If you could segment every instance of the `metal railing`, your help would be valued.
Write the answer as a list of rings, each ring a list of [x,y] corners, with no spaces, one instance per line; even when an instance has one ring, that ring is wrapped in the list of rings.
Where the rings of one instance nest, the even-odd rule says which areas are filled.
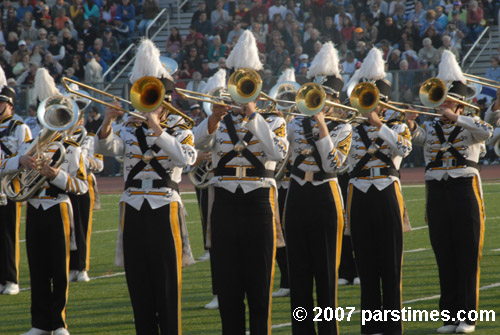
[[[185,0],[181,2],[180,0],[177,0],[177,25],[180,26],[180,12],[181,8],[190,0]]]
[[[469,65],[466,71],[465,69],[464,72],[468,72],[473,66],[477,60],[488,46],[491,44],[492,37],[491,36],[490,28],[488,25],[482,32],[463,58],[461,63],[462,69],[464,69],[466,62],[471,55],[473,51],[477,48],[483,39],[486,34],[488,33],[488,39],[481,49]]]
[[[125,57],[127,57],[131,51],[135,48],[135,44],[130,44],[127,48],[107,70],[103,75],[103,79],[104,78],[111,73],[113,69],[115,69]],[[133,63],[135,60],[135,54],[120,71],[111,79],[109,84],[104,87],[104,91],[107,91],[122,75]],[[149,32],[151,28],[167,11],[164,7],[153,20],[147,27],[145,35],[149,37]],[[156,31],[150,38],[152,40],[162,31],[165,26],[169,25],[170,19],[168,15],[166,15],[166,20],[160,26]]]

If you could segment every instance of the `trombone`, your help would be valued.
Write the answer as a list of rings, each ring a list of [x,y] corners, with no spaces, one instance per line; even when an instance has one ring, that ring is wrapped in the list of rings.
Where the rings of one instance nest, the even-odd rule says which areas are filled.
[[[420,99],[425,106],[432,107],[436,107],[440,105],[446,101],[449,101],[472,108],[477,111],[481,111],[479,107],[461,100],[452,96],[448,94],[448,90],[444,81],[438,78],[430,78],[424,82],[421,86],[419,91],[419,95]]]
[[[368,82],[363,82],[356,85],[353,89],[351,93],[350,98],[351,105],[357,108],[361,114],[365,114],[370,112],[374,110],[377,106],[381,106],[395,111],[403,115],[407,112],[411,112],[416,113],[438,117],[437,113],[426,112],[422,111],[416,111],[394,107],[392,101],[386,102],[380,101],[380,93],[378,89],[375,84]]]
[[[313,116],[322,110],[326,104],[326,106],[341,108],[353,112],[350,117],[346,118],[345,119],[331,116],[326,116],[325,118],[340,122],[348,123],[354,121],[354,119],[360,119],[360,111],[355,108],[331,101],[326,98],[326,92],[320,84],[311,82],[303,85],[297,92],[295,102],[297,109],[303,114],[298,114],[300,115]]]
[[[67,92],[90,100],[108,107],[122,111],[140,119],[146,122],[147,118],[143,115],[114,105],[72,89],[68,83],[72,83],[111,98],[114,101],[119,101],[131,105],[136,109],[142,113],[149,113],[161,106],[165,108],[169,111],[180,116],[186,120],[188,129],[194,127],[194,120],[168,103],[164,101],[165,91],[164,86],[159,79],[151,76],[147,76],[141,78],[134,83],[130,91],[130,101],[116,96],[66,77],[61,78],[62,83]]]
[[[469,82],[491,87],[493,88],[500,89],[500,82],[486,78],[470,74],[465,73],[463,74]]]

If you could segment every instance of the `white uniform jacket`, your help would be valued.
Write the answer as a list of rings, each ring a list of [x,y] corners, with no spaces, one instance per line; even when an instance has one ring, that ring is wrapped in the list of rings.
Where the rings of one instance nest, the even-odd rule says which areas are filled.
[[[384,140],[379,149],[380,152],[388,157],[393,163],[395,168],[399,171],[402,159],[408,155],[412,149],[412,145],[409,131],[407,125],[402,123],[383,124],[380,129],[365,123],[361,125],[366,132],[368,137],[372,143],[371,147],[366,147],[362,140],[357,127],[353,127],[353,136],[348,157],[349,173],[352,173],[356,165],[368,151],[375,148],[374,145],[377,138]],[[380,173],[380,168],[388,168],[387,164],[373,155],[363,168],[362,172],[369,169],[371,176],[351,178],[350,181],[356,188],[366,193],[372,184],[379,190],[383,190],[399,178],[391,175],[387,176]]]
[[[194,148],[194,140],[192,132],[181,124],[181,117],[176,115],[169,115],[164,126],[164,132],[157,137],[151,129],[143,129],[149,148],[155,144],[161,149],[157,152],[152,151],[154,156],[161,166],[169,174],[172,181],[177,183],[181,182],[182,171],[185,166],[191,165],[195,162],[197,154]],[[152,182],[161,178],[148,163],[133,179],[142,181],[142,187],[138,188],[134,187],[129,188],[122,194],[121,201],[126,203],[138,210],[140,210],[144,200],[148,201],[152,209],[155,209],[176,201],[182,203],[181,198],[178,192],[168,187],[153,188]],[[122,127],[115,133],[111,132],[107,138],[96,141],[96,151],[106,156],[123,156],[124,177],[125,181],[135,165],[142,161],[143,155],[136,134],[136,129],[139,125],[130,123]]]
[[[98,173],[102,171],[104,167],[103,160],[103,155],[95,153],[95,144],[96,134],[87,134],[81,145],[82,149],[82,153],[85,161],[85,166],[87,170],[87,173]]]
[[[286,124],[284,119],[278,116],[273,115],[266,118],[256,112],[249,120],[243,116],[230,113],[238,137],[241,141],[249,130],[254,135],[248,142],[247,148],[264,166],[268,170],[275,170],[276,164],[286,156],[288,148],[288,142],[286,136]],[[230,137],[224,120],[221,121],[217,130],[212,134],[208,134],[208,117],[195,128],[196,148],[202,150],[207,151],[211,150],[212,154],[212,161],[215,168],[224,155],[232,151],[234,147]],[[276,182],[274,178],[260,177],[247,177],[242,172],[240,176],[214,176],[210,182],[213,186],[221,187],[229,191],[234,193],[239,185],[245,193],[246,193],[262,187],[276,187]],[[252,164],[241,154],[239,154],[227,163],[225,167],[232,168],[236,168],[237,171],[244,171],[248,168],[253,168]]]
[[[19,169],[19,158],[21,155],[17,154],[20,150],[22,152],[32,138],[30,129],[27,125],[20,121],[13,119],[13,117],[9,116],[0,121],[0,144],[1,148],[0,161],[1,162],[0,171],[11,171]]]
[[[66,147],[66,155],[64,160],[57,175],[53,180],[45,182],[42,187],[41,192],[31,198],[28,203],[38,209],[41,205],[44,210],[63,202],[71,206],[70,199],[66,193],[85,194],[88,190],[88,185],[86,171],[84,164],[84,160],[80,146],[75,141],[67,140],[63,142]],[[63,193],[58,193],[55,197],[47,193],[47,191],[52,185],[60,189]],[[52,155],[56,153],[51,151]]]
[[[331,135],[315,141],[321,160],[323,170],[327,173],[336,172],[340,169],[346,159],[348,153],[351,145],[352,132],[352,128],[351,124],[339,123],[337,125],[331,124],[329,134]],[[311,152],[315,149],[307,142],[304,131],[303,126],[304,117],[295,117],[288,125],[288,139],[290,143],[290,162],[293,167],[297,156],[305,153]],[[308,175],[320,171],[320,169],[315,160],[313,155],[309,154],[297,167],[306,173],[306,179]],[[310,119],[313,138],[319,139],[319,129],[315,119]],[[291,177],[301,185],[303,185],[308,181],[292,173]],[[315,186],[331,180],[336,180],[336,177],[318,181],[309,180]]]
[[[493,127],[489,124],[483,121],[478,117],[464,116],[460,115],[456,123],[448,123],[444,124],[438,120],[429,120],[424,122],[412,132],[413,144],[424,146],[424,157],[426,165],[435,160],[437,155],[441,150],[445,150],[451,145],[466,159],[477,163],[481,150],[481,143],[489,138],[493,131]],[[426,169],[425,180],[440,180],[446,178],[470,177],[476,175],[479,177],[479,172],[476,168],[468,166],[457,166],[457,161],[449,151],[445,151],[442,158],[442,166]],[[435,123],[441,127],[446,141],[457,126],[462,128],[453,142],[441,144],[434,128]]]

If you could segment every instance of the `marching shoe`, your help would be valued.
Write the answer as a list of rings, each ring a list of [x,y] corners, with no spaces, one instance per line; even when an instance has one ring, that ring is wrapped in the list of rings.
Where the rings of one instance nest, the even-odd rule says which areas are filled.
[[[50,335],[53,333],[50,331],[48,331],[36,328],[31,328],[28,332],[21,334],[24,335]]]
[[[0,295],[2,293],[5,288],[5,285],[1,284],[0,285]]]
[[[277,297],[275,298],[282,297],[286,297],[290,296],[290,289],[286,288],[281,288],[277,291],[272,293],[272,297]]]
[[[63,328],[59,328],[53,332],[53,335],[70,335],[69,331],[67,329]]]
[[[77,280],[79,282],[86,282],[90,281],[90,279],[88,275],[87,271],[81,271],[78,273]]]
[[[457,325],[444,325],[446,326],[439,327],[436,332],[438,333],[445,334],[455,333],[456,329],[457,329]]]
[[[209,250],[206,250],[204,254],[198,258],[198,261],[205,261],[210,259],[210,254]]]
[[[456,328],[456,333],[471,333],[475,331],[475,325],[470,325],[463,321],[461,321],[459,325]]]
[[[354,277],[353,284],[354,285],[360,285],[360,279],[361,278],[357,277],[355,279]]]
[[[348,285],[349,283],[349,281],[348,280],[343,278],[339,278],[338,281],[337,285],[338,284],[340,286]]]
[[[7,282],[3,291],[2,290],[2,294],[7,295],[17,295],[19,292],[19,285],[15,283],[9,282]]]
[[[69,276],[68,280],[71,282],[77,281],[78,276],[78,272],[80,271],[76,270],[70,270],[69,272]]]
[[[69,270],[69,276],[68,280],[71,281],[76,281],[78,278],[78,270]]]
[[[204,308],[213,310],[214,309],[218,309],[219,307],[218,298],[216,294],[212,300],[212,301],[205,305]]]

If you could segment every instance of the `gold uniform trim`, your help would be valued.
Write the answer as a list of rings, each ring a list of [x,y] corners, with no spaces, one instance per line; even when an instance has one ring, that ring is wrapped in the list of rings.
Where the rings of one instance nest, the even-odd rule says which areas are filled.
[[[475,196],[478,204],[480,221],[480,232],[479,241],[478,254],[476,276],[476,304],[475,308],[477,311],[479,304],[479,295],[480,273],[480,263],[482,256],[482,250],[484,242],[485,218],[484,203],[482,197],[481,191],[481,187],[478,176],[473,176],[473,188]]]
[[[401,236],[402,236],[404,229],[404,205],[403,194],[402,196],[400,185],[398,180],[397,180],[393,183],[396,195],[399,207],[401,219],[401,226],[402,232]],[[402,276],[403,256],[403,252],[401,252],[400,271],[400,306],[404,305],[403,304],[402,299]],[[403,325],[401,322],[401,326],[403,330]],[[404,240],[402,238],[402,245]]]
[[[335,292],[337,292],[338,274],[339,267],[340,265],[343,237],[344,223],[343,208],[337,182],[332,179],[329,184],[335,203],[336,210],[337,216],[337,223],[336,246],[335,274],[335,283],[334,281],[335,288]],[[335,309],[338,305],[338,292],[335,295]],[[338,322],[336,319],[337,329],[338,327]]]
[[[172,236],[174,243],[177,261],[177,269],[178,303],[178,309],[177,313],[178,317],[178,334],[181,335],[182,334],[181,311],[181,304],[182,282],[182,244],[180,228],[179,215],[179,202],[170,202],[170,221]]]
[[[90,256],[91,238],[93,219],[93,209],[95,201],[95,199],[94,178],[93,174],[89,173],[87,176],[89,191],[90,202],[89,213],[89,219],[87,227],[86,244],[87,249],[86,250],[86,264],[85,271],[88,271],[89,269]]]
[[[268,318],[268,327],[267,331],[268,335],[271,335],[271,331],[272,301],[272,294],[274,283],[275,268],[276,256],[276,241],[277,237],[276,226],[276,218],[275,214],[276,202],[275,194],[276,196],[276,191],[274,187],[270,187],[269,192],[270,205],[272,210],[272,218],[273,240],[273,251],[272,260],[271,273],[269,291],[269,295]]]
[[[69,212],[70,214],[69,208],[67,203],[62,202],[60,205],[61,215],[63,226],[65,238],[66,248],[66,281],[67,279],[66,286],[66,291],[65,293],[66,303],[61,313],[61,316],[64,323],[64,328],[68,327],[67,326],[66,321],[66,305],[68,300],[69,290],[69,274],[70,252],[70,217]]]

